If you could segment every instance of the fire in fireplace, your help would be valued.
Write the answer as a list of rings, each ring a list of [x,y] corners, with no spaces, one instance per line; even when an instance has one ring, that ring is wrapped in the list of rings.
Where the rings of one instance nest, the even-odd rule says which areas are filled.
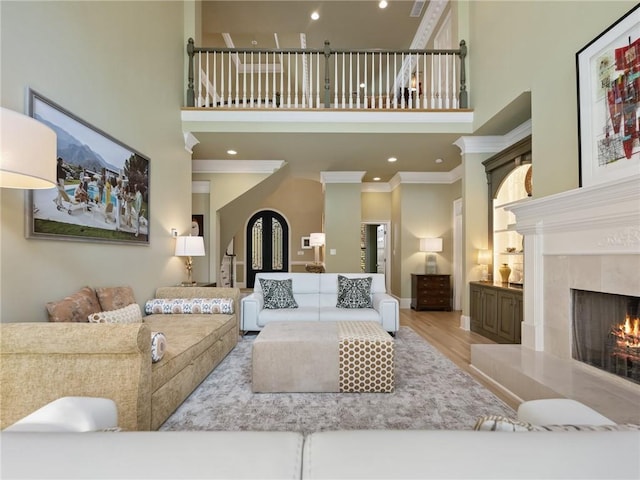
[[[631,381],[640,383],[640,297],[613,294],[580,290],[572,290],[573,310],[573,358]]]

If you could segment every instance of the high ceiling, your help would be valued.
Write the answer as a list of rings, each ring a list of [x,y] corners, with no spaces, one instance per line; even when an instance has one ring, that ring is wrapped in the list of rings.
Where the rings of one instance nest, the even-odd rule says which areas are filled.
[[[429,48],[434,35],[448,11],[448,0],[433,0],[431,10],[428,2],[389,0],[386,9],[379,9],[377,0],[339,1],[250,1],[235,0],[231,1],[202,1],[202,44],[196,46],[250,48],[321,48],[327,39],[335,49],[392,49]],[[319,171],[366,171],[363,181],[370,182],[377,176],[381,182],[388,182],[398,172],[449,172],[461,163],[460,150],[452,144],[462,134],[438,130],[439,133],[403,133],[394,128],[395,132],[356,133],[352,130],[323,131],[324,133],[287,133],[286,129],[269,128],[271,132],[235,131],[192,132],[200,143],[193,148],[193,160],[285,160],[294,175],[319,179]],[[320,16],[318,20],[311,20],[310,16],[316,10]],[[226,152],[231,149],[239,152],[233,157]],[[397,157],[397,161],[393,163],[386,161],[390,157]],[[411,16],[412,11],[419,12],[420,16]],[[426,11],[427,19],[420,25]]]

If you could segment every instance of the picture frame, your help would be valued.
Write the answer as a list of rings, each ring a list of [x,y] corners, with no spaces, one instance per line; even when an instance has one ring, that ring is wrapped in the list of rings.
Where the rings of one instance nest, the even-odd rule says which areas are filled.
[[[640,5],[637,5],[576,53],[576,60],[578,96],[579,172],[579,187],[584,187],[617,180],[640,174],[640,143],[639,139],[640,103],[640,80],[637,76],[640,66]]]
[[[27,192],[26,213],[26,238],[31,239],[59,240],[112,243],[138,245],[149,245],[150,223],[149,158],[71,113],[33,90],[29,89],[29,115],[53,129],[57,137],[56,176],[64,176],[55,188]]]
[[[301,237],[301,248],[304,249],[312,249],[311,245],[310,244],[310,237],[308,236],[304,237]]]
[[[193,214],[192,219],[191,236],[200,236],[204,237],[204,214]]]

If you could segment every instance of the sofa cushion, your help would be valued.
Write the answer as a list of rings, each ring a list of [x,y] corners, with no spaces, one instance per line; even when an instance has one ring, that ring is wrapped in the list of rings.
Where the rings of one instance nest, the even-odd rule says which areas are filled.
[[[278,321],[318,321],[320,318],[320,312],[317,306],[309,307],[300,306],[295,309],[265,309],[261,310],[258,316],[258,326],[263,327],[269,322]]]
[[[338,283],[337,308],[373,308],[371,297],[371,287],[372,277],[356,278],[348,278],[338,274]]]
[[[165,335],[161,332],[151,332],[151,352],[152,362],[155,363],[159,361],[163,358],[166,348],[166,339]]]
[[[234,314],[234,302],[232,298],[157,298],[149,300],[145,303],[145,314],[151,314]]]
[[[298,308],[298,306],[293,296],[292,287],[292,281],[290,278],[281,280],[271,279],[264,279],[260,278],[259,281],[263,290],[264,302],[264,308],[269,309]]]
[[[94,313],[88,316],[88,321],[94,323],[116,323],[123,324],[138,323],[142,322],[142,316],[140,306],[136,303],[132,304],[116,310],[106,311]]]
[[[329,307],[324,307],[319,310],[319,321],[343,321],[347,320],[360,321],[374,321],[380,324],[381,320],[380,313],[372,308],[352,308],[348,309],[333,306]]]
[[[107,311],[116,310],[130,305],[136,302],[132,288],[128,286],[123,286],[121,287],[99,287],[95,289],[96,295],[103,311]]]
[[[206,350],[216,341],[231,329],[237,329],[236,315],[206,315],[176,314],[174,315],[152,315],[144,318],[143,323],[147,324],[151,331],[163,332],[167,340],[164,357],[159,362],[152,364],[152,392],[155,392]]]
[[[59,301],[46,303],[46,308],[48,312],[48,318],[50,322],[87,322],[90,314],[96,313],[102,310],[101,306],[94,290],[87,286],[75,293]]]

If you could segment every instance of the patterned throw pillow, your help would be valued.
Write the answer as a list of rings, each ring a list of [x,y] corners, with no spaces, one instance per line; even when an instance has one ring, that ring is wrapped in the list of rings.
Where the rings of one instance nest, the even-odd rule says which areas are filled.
[[[108,323],[125,324],[140,323],[142,322],[142,318],[140,306],[136,303],[135,303],[123,308],[115,310],[94,313],[88,316],[88,321],[92,323]]]
[[[106,311],[116,310],[127,306],[136,303],[132,288],[128,286],[122,287],[99,287],[95,289],[95,291],[101,306],[101,310]]]
[[[151,332],[151,349],[152,363],[155,363],[159,361],[163,358],[166,348],[166,339],[165,335],[161,332]]]
[[[472,430],[481,431],[494,431],[517,432],[532,431],[533,427],[530,423],[518,421],[505,416],[495,415],[488,415],[484,416],[480,416],[477,420]]]
[[[94,290],[87,286],[60,301],[47,303],[46,308],[48,312],[48,318],[50,322],[87,322],[87,317],[93,313],[100,312],[102,309]]]
[[[337,308],[373,308],[371,296],[371,291],[372,277],[355,278],[351,279],[338,274],[338,291]]]
[[[292,287],[292,279],[277,280],[273,279],[264,279],[260,278],[259,280],[263,291],[264,301],[264,309],[299,308],[293,296]]]
[[[234,314],[234,303],[232,298],[176,298],[172,299],[158,298],[150,300],[145,303],[145,313],[149,315],[152,314]]]

